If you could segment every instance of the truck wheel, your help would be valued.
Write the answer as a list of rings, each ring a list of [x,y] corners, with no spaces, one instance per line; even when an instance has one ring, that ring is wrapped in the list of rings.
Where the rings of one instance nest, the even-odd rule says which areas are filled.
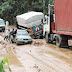
[[[41,38],[39,39],[43,39],[43,35],[39,37]]]
[[[46,32],[45,39],[46,43],[49,43],[49,38],[47,33]]]
[[[68,47],[68,37],[63,35],[62,38],[61,43],[61,47]]]
[[[38,39],[40,39],[40,36],[35,37]]]
[[[56,45],[57,47],[61,47],[61,40],[62,40],[60,35],[57,35],[56,38]]]
[[[33,39],[37,39],[36,38],[33,34],[32,37]]]
[[[56,38],[56,46],[59,47],[68,47],[68,37],[63,35],[64,36],[57,35]]]

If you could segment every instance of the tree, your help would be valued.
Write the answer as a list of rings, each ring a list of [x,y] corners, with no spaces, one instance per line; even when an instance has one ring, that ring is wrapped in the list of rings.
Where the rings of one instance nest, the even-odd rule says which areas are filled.
[[[49,1],[50,1],[50,4],[53,4],[53,0],[5,0],[0,0],[0,17],[4,19],[5,20],[9,21],[10,24],[15,24],[16,22],[16,16],[21,14],[24,13],[28,12],[29,11],[33,11],[44,12],[42,13],[47,14],[48,9],[48,5]]]

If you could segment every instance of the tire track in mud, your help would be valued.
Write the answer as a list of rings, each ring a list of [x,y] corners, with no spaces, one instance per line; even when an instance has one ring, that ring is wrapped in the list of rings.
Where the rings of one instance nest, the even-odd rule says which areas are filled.
[[[43,46],[42,48],[43,48],[43,51],[45,51],[47,53],[48,50],[50,52],[50,54],[52,53],[52,54],[56,54],[57,55],[57,54],[62,57],[67,58],[67,59],[72,59],[72,50],[64,49],[64,48],[58,48],[55,45],[52,45],[52,44],[47,44],[43,42],[43,44],[41,46]],[[70,57],[68,53],[68,51],[69,51],[70,54]],[[46,51],[45,50],[46,50]]]
[[[19,66],[15,68],[11,70],[14,72],[26,72],[25,68],[19,60],[16,54],[16,51],[13,50],[17,47],[15,45],[11,44],[11,45],[8,49],[8,56],[10,60],[10,63],[13,65]]]
[[[68,55],[63,54],[62,52],[57,52],[58,51],[52,50],[52,49],[47,49],[46,47],[45,49],[44,48],[42,49],[44,52],[41,53],[44,53],[46,55],[45,57],[43,56],[43,58],[42,59],[38,57],[38,58],[35,55],[33,55],[27,52],[26,52],[24,50],[25,54],[27,54],[27,56],[29,56],[32,57],[36,62],[40,63],[41,65],[44,66],[44,68],[47,68],[48,67],[48,71],[45,72],[68,72],[68,71],[71,72],[72,71],[72,69],[69,68],[66,69],[67,65],[65,64],[67,61],[66,61],[67,58],[67,60],[71,58]],[[49,56],[48,54],[52,55],[53,56],[58,58],[53,61],[47,58]],[[42,60],[44,58],[46,60],[46,58],[47,58],[48,62],[46,62],[44,60]],[[65,62],[62,62],[63,59],[65,60]],[[61,65],[60,62],[62,62]],[[54,61],[56,61],[55,63]],[[60,66],[58,66],[60,64]],[[62,66],[62,64],[64,65]],[[69,63],[69,60],[68,63]],[[45,51],[45,50],[47,50]],[[49,51],[47,52],[47,51]],[[49,64],[49,63],[51,63]],[[53,64],[55,64],[53,65]],[[63,67],[63,66],[65,66]],[[35,46],[36,46],[36,45]],[[43,49],[44,49],[44,50]],[[45,53],[44,52],[45,52]],[[59,61],[58,60],[59,60]],[[22,61],[21,61],[22,62]],[[61,67],[60,66],[61,66]],[[65,68],[64,67],[65,67]],[[41,72],[42,72],[42,71]]]
[[[55,72],[64,72],[65,71],[65,72],[68,72],[69,71],[69,72],[72,72],[72,69],[66,69],[67,66],[65,63],[61,63],[61,61],[59,59],[57,60],[58,61],[58,63],[56,61],[53,61],[51,60],[52,58],[49,57],[49,55],[45,56],[44,54],[43,58],[40,58],[38,56],[36,57],[35,55],[32,55],[30,53],[25,52],[27,55],[29,55],[34,58],[36,61],[42,64],[45,66],[48,67],[48,69],[50,69],[51,72],[54,72],[55,71]],[[63,64],[63,66],[65,66],[65,68],[62,67],[61,68],[59,64],[61,63],[61,64]],[[53,56],[50,55],[51,57],[53,57]],[[54,60],[54,59],[57,59],[54,57],[54,59],[53,59]],[[48,59],[48,57],[51,59]],[[43,60],[44,58],[45,60]],[[48,61],[47,63],[46,61]],[[38,58],[37,57],[38,57]],[[47,60],[46,59],[47,59]],[[58,61],[59,60],[59,61]],[[60,63],[59,63],[60,62]],[[52,71],[51,71],[52,70]]]
[[[32,61],[35,61],[33,62],[35,64],[31,65],[31,68],[33,68],[34,65],[37,64],[40,69],[42,70],[40,72],[50,72],[51,71],[51,72],[56,72],[54,68],[52,68],[51,66],[47,65],[47,63],[44,62],[41,60],[32,55],[30,55],[30,54],[25,52],[25,55],[27,55],[29,58],[31,58]],[[19,59],[21,62],[24,63],[21,58]],[[34,72],[38,72],[38,71],[34,71]],[[30,72],[33,72],[33,71],[30,71]],[[43,67],[43,69],[41,67]],[[28,70],[26,72],[28,72]],[[29,61],[30,64],[30,61]],[[46,70],[48,70],[46,71]],[[45,70],[45,71],[44,70]]]
[[[28,56],[27,58],[29,57],[32,58],[34,60],[34,62],[36,62],[40,66],[44,67],[44,70],[47,68],[47,71],[41,71],[41,72],[72,72],[72,68],[69,66],[70,63],[72,63],[71,61],[71,57],[70,56],[66,55],[60,51],[55,49],[55,50],[51,48],[50,46],[48,47],[45,45],[44,46],[43,45],[40,45],[38,46],[37,44],[39,43],[36,43],[35,46],[34,45],[29,45],[29,47],[28,46],[21,46],[22,48],[24,48],[24,51],[21,51]],[[23,61],[20,60],[23,63]],[[34,50],[35,52],[32,51]],[[27,47],[27,49],[25,49]],[[29,52],[29,50],[31,51]],[[35,54],[37,54],[36,56]],[[43,61],[42,59],[44,59]],[[70,59],[69,61],[68,59]],[[46,61],[48,61],[47,63]],[[50,59],[47,59],[50,58]],[[66,59],[67,59],[67,62]],[[33,49],[33,48],[35,48]],[[28,49],[30,49],[28,50]],[[32,52],[30,53],[30,52]],[[36,52],[38,52],[36,53]],[[43,55],[41,56],[41,55]],[[50,57],[50,56],[52,56]],[[51,59],[53,59],[51,60]],[[69,65],[67,66],[67,65]],[[43,46],[43,47],[42,46]],[[34,54],[35,53],[35,54]],[[52,58],[51,57],[52,57]],[[53,60],[53,61],[52,60]],[[40,65],[39,64],[40,64]],[[60,65],[60,66],[59,66]],[[41,69],[42,69],[42,68]],[[48,70],[49,69],[49,70]]]
[[[46,63],[41,60],[38,58],[37,58],[33,55],[32,55],[24,50],[23,51],[22,49],[22,53],[21,51],[21,47],[23,49],[22,47],[23,46],[20,46],[20,50],[18,47],[18,51],[19,49],[21,53],[20,52],[20,54],[17,55],[21,57],[18,59],[22,62],[20,63],[23,63],[24,66],[26,62],[27,64],[29,61],[29,65],[31,63],[33,63],[33,65],[31,64],[32,69],[35,63],[36,64],[40,67],[43,67],[39,69],[41,69],[41,71],[40,72],[56,72],[55,69],[54,69]],[[23,59],[28,59],[30,60],[31,58],[32,62],[27,60],[25,60]],[[39,71],[31,71],[31,69],[29,72],[37,72]],[[25,54],[23,55],[21,56],[21,54]],[[30,44],[29,48],[31,46]],[[27,69],[27,72],[29,71]],[[24,47],[26,47],[25,45]],[[25,58],[25,57],[26,57],[27,58]],[[23,60],[24,60],[24,61],[23,62]],[[28,66],[28,68],[29,68],[29,67]]]
[[[48,66],[48,70],[50,70],[52,72],[56,72],[56,71],[53,67],[49,65],[45,62],[39,58],[36,57],[36,56],[29,54],[31,53],[25,52],[26,54],[30,56],[34,59],[35,59],[36,62],[40,63],[47,68]]]
[[[55,49],[55,50],[51,48],[50,46],[49,48],[47,48],[43,49],[42,53],[46,53],[51,54],[56,57],[70,64],[72,63],[72,56],[69,56],[69,55],[65,53],[60,51],[60,49],[56,49],[58,50]],[[71,50],[70,53],[72,54]],[[44,51],[46,52],[43,52]],[[71,67],[72,67],[72,66],[71,65]]]
[[[1,41],[1,45],[3,45],[2,48],[3,46],[2,50],[5,49],[6,51],[6,53],[2,52],[4,53],[0,54],[0,56],[4,56],[3,57],[7,56],[9,58],[10,62],[10,64],[12,64],[16,65],[14,64],[18,65],[15,63],[17,63],[21,66],[22,66],[18,59],[17,58],[13,48],[14,48],[14,46],[10,44],[10,45],[6,42]],[[16,61],[17,62],[15,62],[15,61]]]
[[[69,65],[65,62],[61,60],[58,58],[57,58],[54,56],[50,54],[50,55],[45,53],[45,55],[40,57],[42,57],[42,60],[43,58],[45,62],[45,60],[49,62],[46,63],[52,66],[50,67],[52,67],[58,72],[69,72],[67,71],[71,72],[72,70],[72,69],[70,69]]]
[[[46,68],[52,72],[56,71],[54,72],[57,72],[54,67],[50,66],[53,64],[51,62],[51,65],[48,64],[44,61],[38,57],[37,59],[37,56],[33,55],[32,55],[29,53],[24,51],[25,55],[26,53],[28,57],[29,56],[33,58],[37,63],[41,63],[43,67],[44,65]],[[64,71],[59,71],[62,72]],[[45,58],[44,57],[44,59],[45,59]],[[49,60],[49,62],[50,62],[50,61]],[[48,67],[49,68],[47,68],[47,67]],[[59,69],[58,68],[58,70],[59,70]],[[52,71],[52,70],[53,70],[53,71]]]

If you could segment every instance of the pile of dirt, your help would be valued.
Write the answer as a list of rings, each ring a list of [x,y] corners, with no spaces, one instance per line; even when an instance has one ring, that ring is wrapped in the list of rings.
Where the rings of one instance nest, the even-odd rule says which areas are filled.
[[[5,50],[6,53],[8,53],[8,49],[11,48],[11,49],[15,49],[15,47],[12,43],[11,45],[10,43],[3,40],[0,40],[0,50],[3,51]]]
[[[32,44],[36,46],[39,46],[43,45],[43,42],[37,41],[33,41],[33,43]]]

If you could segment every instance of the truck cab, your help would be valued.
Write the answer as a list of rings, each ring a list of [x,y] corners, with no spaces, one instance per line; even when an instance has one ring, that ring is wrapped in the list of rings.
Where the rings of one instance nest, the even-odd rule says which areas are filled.
[[[54,5],[50,5],[49,3],[48,8],[48,15],[45,15],[45,20],[43,32],[43,36],[45,37],[47,33],[48,34],[51,33],[53,29],[54,31],[55,27],[54,26],[55,22],[55,18],[54,9]]]
[[[0,19],[0,31],[3,31],[4,33],[5,29],[5,23],[3,19]]]

